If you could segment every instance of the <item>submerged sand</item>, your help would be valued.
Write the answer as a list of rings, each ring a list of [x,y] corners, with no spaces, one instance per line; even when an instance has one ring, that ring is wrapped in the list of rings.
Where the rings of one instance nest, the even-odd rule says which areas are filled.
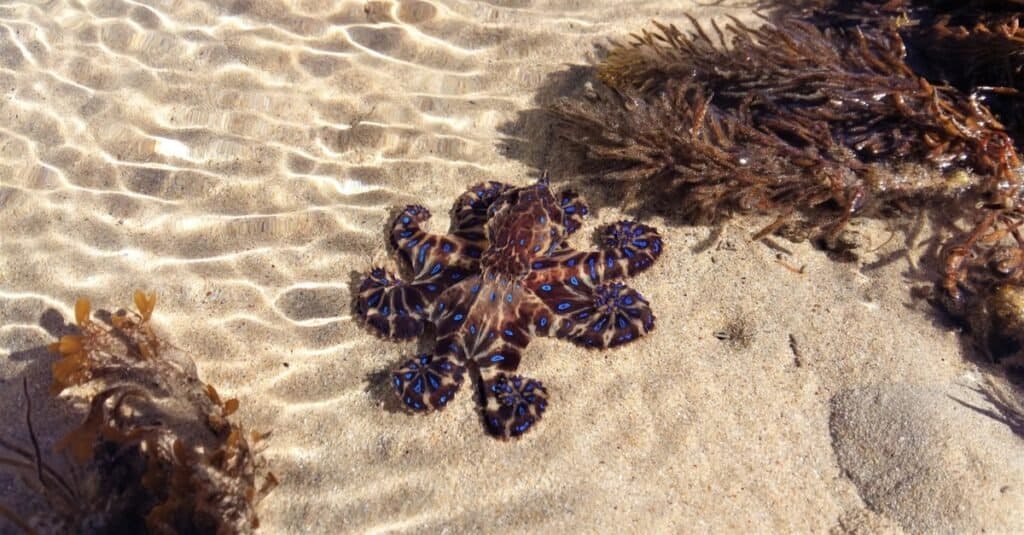
[[[532,342],[520,370],[544,382],[553,398],[542,423],[523,440],[502,444],[484,434],[476,401],[466,388],[445,412],[424,417],[395,411],[384,373],[427,344],[379,341],[352,316],[353,287],[373,264],[393,265],[384,232],[397,207],[418,201],[434,212],[433,230],[447,229],[450,203],[469,186],[487,179],[526,184],[538,174],[525,161],[558,169],[559,154],[551,154],[535,99],[556,96],[571,67],[597,58],[594,45],[645,27],[651,19],[678,21],[688,12],[703,20],[729,13],[750,18],[747,8],[703,7],[694,2],[549,1],[271,2],[55,1],[44,4],[9,3],[0,7],[0,395],[3,435],[25,440],[21,378],[27,376],[46,445],[74,420],[46,395],[51,357],[41,348],[64,331],[78,296],[108,310],[127,305],[135,287],[158,292],[155,327],[196,359],[202,377],[242,403],[239,419],[249,428],[273,431],[265,453],[281,484],[261,506],[264,532],[665,531],[1024,531],[1024,443],[1004,424],[982,413],[992,407],[975,390],[983,377],[967,343],[909,291],[929,275],[920,264],[926,230],[874,221],[853,226],[864,240],[859,261],[840,264],[807,244],[751,242],[750,235],[766,221],[738,218],[716,229],[645,217],[664,232],[666,251],[655,267],[630,282],[653,304],[658,326],[648,337],[613,351],[588,351],[551,338]],[[584,247],[597,226],[629,215],[603,207],[576,240]],[[18,480],[0,477],[3,501],[32,504]],[[607,200],[609,192],[584,185],[583,195]]]

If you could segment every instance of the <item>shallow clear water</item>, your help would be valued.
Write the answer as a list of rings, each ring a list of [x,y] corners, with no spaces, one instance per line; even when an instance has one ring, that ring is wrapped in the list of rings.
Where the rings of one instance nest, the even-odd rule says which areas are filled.
[[[379,375],[417,347],[380,341],[352,320],[351,287],[372,264],[389,262],[384,229],[397,206],[419,201],[438,214],[434,228],[444,228],[450,202],[470,185],[493,178],[523,185],[534,171],[523,163],[558,159],[533,134],[544,122],[524,114],[557,74],[594,59],[594,45],[645,26],[652,19],[679,20],[685,11],[707,17],[720,10],[671,1],[458,1],[55,1],[0,3],[0,354],[5,354],[1,400],[8,407],[23,407],[16,378],[28,376],[36,398],[44,399],[49,364],[39,347],[51,341],[79,296],[107,309],[127,305],[135,287],[158,292],[156,327],[195,357],[203,378],[242,402],[241,420],[251,428],[274,431],[266,455],[282,483],[260,509],[266,532],[475,529],[672,529],[709,515],[719,528],[765,525],[805,529],[840,506],[806,502],[782,511],[768,498],[741,507],[718,498],[762,482],[764,495],[784,495],[796,486],[819,496],[831,482],[827,429],[822,444],[799,437],[821,434],[823,411],[792,427],[790,441],[758,443],[759,410],[782,415],[794,400],[821,401],[804,380],[786,376],[772,385],[791,397],[750,402],[750,392],[723,400],[727,387],[708,382],[722,372],[704,357],[720,349],[709,333],[728,307],[709,310],[705,293],[681,282],[683,271],[737,303],[746,298],[749,313],[773,316],[765,303],[786,290],[769,253],[742,251],[764,261],[751,270],[691,263],[684,252],[708,235],[676,230],[664,264],[636,284],[652,300],[666,335],[602,356],[548,340],[533,344],[522,366],[555,387],[553,409],[532,438],[508,445],[486,438],[469,393],[442,414],[424,418],[384,411]],[[848,277],[835,284],[855,292],[841,314],[821,319],[823,331],[850,321],[887,321],[859,308],[860,282]],[[811,460],[753,476],[766,462],[792,455]],[[782,326],[764,353],[790,358]],[[710,470],[697,468],[739,448],[741,461]],[[718,423],[697,431],[706,409],[719,409]],[[738,367],[724,383],[756,387]],[[2,421],[4,431],[22,436],[20,415]],[[893,342],[914,349],[928,333]],[[868,352],[874,346],[852,334],[851,346]],[[829,281],[846,268],[832,266],[819,272]],[[16,494],[18,483],[4,479],[3,495]],[[883,289],[899,296],[905,289],[895,283]]]

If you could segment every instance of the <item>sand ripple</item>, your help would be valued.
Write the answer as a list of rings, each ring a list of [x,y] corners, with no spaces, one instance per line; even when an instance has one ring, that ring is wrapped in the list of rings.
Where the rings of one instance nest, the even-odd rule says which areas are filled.
[[[927,342],[953,356],[931,373],[944,378],[956,373],[956,344],[927,321],[902,309],[903,286],[888,286],[888,317],[863,309],[857,281],[838,279],[844,271],[803,245],[811,276],[786,279],[770,253],[756,247],[725,260],[690,254],[707,230],[671,229],[664,263],[637,282],[660,316],[655,335],[628,349],[596,355],[549,340],[532,345],[523,367],[549,384],[555,400],[541,431],[518,443],[502,444],[485,437],[468,388],[445,413],[419,419],[394,410],[381,374],[417,347],[378,341],[352,319],[352,286],[372,263],[390,262],[383,231],[396,206],[421,201],[437,215],[433,228],[444,229],[451,200],[473,182],[494,179],[525,183],[529,170],[507,157],[505,132],[552,73],[593,58],[592,43],[696,9],[691,2],[409,0],[405,1],[250,0],[206,1],[55,0],[44,3],[13,1],[0,6],[0,352],[4,356],[0,403],[19,406],[15,377],[28,375],[43,400],[48,362],[40,347],[61,331],[77,296],[107,307],[123,304],[139,286],[159,293],[155,325],[196,358],[203,376],[225,394],[240,398],[246,427],[273,430],[268,455],[282,484],[263,505],[265,532],[536,530],[767,529],[802,531],[830,526],[858,498],[841,484],[829,444],[826,401],[836,382],[880,350],[910,354]],[[755,354],[735,355],[710,336],[727,310],[756,297],[760,303],[783,301],[798,312],[819,287],[834,288],[833,312],[806,311],[780,324],[774,309],[752,308],[754,320],[772,323]],[[864,340],[854,332],[836,341],[808,342],[807,354],[821,369],[793,369],[785,330],[841,331],[851,320],[883,332],[895,316],[908,323],[909,339]],[[20,419],[11,417],[0,430],[23,438]],[[923,375],[914,361],[898,361],[897,371]],[[12,495],[17,484],[0,478],[0,495]],[[902,265],[880,274],[898,281]],[[725,8],[700,8],[703,17]]]

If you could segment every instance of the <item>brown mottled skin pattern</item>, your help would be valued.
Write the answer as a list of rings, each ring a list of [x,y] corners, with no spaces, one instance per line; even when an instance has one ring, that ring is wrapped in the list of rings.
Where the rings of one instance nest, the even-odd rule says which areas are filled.
[[[518,437],[533,427],[547,407],[547,391],[539,381],[512,374],[518,367],[522,353],[533,336],[556,336],[587,347],[606,348],[633,341],[653,329],[654,317],[642,295],[617,280],[647,270],[662,252],[662,242],[655,228],[623,220],[605,229],[602,247],[593,251],[576,251],[567,247],[565,239],[579,228],[588,210],[583,200],[570,191],[553,194],[545,176],[532,186],[516,187],[496,182],[480,183],[458,198],[453,209],[453,231],[447,235],[429,234],[419,226],[431,216],[423,206],[410,205],[396,218],[390,239],[413,276],[407,281],[376,267],[360,286],[357,309],[368,325],[385,337],[403,339],[421,336],[427,323],[433,325],[437,342],[433,353],[415,357],[393,373],[393,383],[400,398],[413,411],[424,412],[445,407],[462,384],[467,367],[480,377],[486,428],[499,438]]]

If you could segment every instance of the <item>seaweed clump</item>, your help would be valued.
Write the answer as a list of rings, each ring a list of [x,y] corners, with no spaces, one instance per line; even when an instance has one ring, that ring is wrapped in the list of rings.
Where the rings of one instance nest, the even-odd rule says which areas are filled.
[[[75,462],[85,467],[70,481],[41,459],[29,419],[29,429],[35,452],[0,441],[15,457],[0,462],[28,472],[23,479],[49,501],[50,509],[27,520],[5,514],[19,525],[41,532],[80,533],[111,532],[194,533],[246,533],[258,527],[257,504],[277,483],[252,447],[266,436],[255,432],[249,435],[228,417],[240,407],[237,399],[222,400],[213,386],[200,381],[192,358],[155,334],[149,323],[155,304],[155,294],[134,293],[137,312],[120,311],[110,317],[110,326],[92,320],[88,300],[79,300],[74,307],[79,334],[64,336],[50,348],[61,356],[52,366],[54,394],[69,392],[88,401],[88,410],[84,422],[57,442],[56,452],[68,452]]]
[[[656,198],[671,199],[672,207],[693,221],[713,221],[719,214],[737,211],[775,214],[778,218],[762,235],[775,230],[796,213],[816,210],[815,221],[833,238],[852,215],[954,198],[962,194],[994,191],[1020,161],[1004,129],[984,106],[952,87],[930,83],[907,66],[904,43],[898,32],[876,28],[819,28],[808,22],[788,18],[753,29],[734,19],[723,28],[712,21],[713,38],[692,18],[693,31],[685,34],[675,26],[656,24],[658,32],[644,31],[627,44],[616,43],[597,73],[606,86],[591,99],[564,99],[553,107],[563,138],[583,149],[590,167],[603,169],[602,178],[623,187],[635,207]],[[887,163],[918,162],[974,169],[976,174],[895,173]]]
[[[908,44],[911,61],[915,69],[931,80],[940,80],[984,101],[1017,137],[1024,132],[1024,77],[1024,31],[1020,24],[1024,0],[944,0],[934,1],[912,0],[872,0],[868,1],[832,0],[813,0],[805,2],[765,2],[764,6],[781,13],[796,13],[820,27],[841,26],[861,26],[886,27],[899,31]]]

